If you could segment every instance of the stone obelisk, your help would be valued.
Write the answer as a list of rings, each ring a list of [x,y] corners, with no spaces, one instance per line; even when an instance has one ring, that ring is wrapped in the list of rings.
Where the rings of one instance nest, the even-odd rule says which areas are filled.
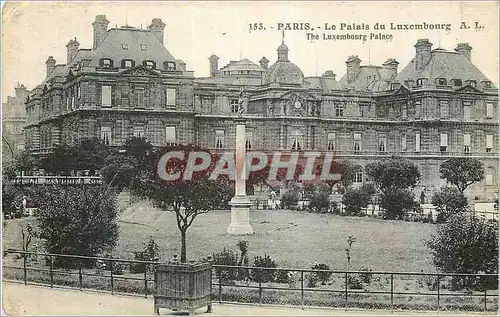
[[[245,108],[240,109],[239,117],[235,119],[236,127],[236,133],[235,166],[236,170],[235,181],[235,195],[230,202],[231,208],[231,222],[227,230],[228,234],[233,235],[246,235],[253,234],[254,230],[250,224],[249,214],[251,203],[246,194],[246,150],[245,146],[246,140],[245,121],[242,117]],[[243,106],[242,101],[239,106]]]

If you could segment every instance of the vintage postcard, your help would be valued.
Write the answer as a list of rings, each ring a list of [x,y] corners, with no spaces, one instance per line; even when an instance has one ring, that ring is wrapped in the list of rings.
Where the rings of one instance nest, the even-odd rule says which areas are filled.
[[[174,314],[223,315],[442,314],[470,313],[495,315],[498,311],[499,54],[498,1],[284,2],[280,1],[48,2],[3,2],[2,11],[2,313],[9,315],[170,315]]]

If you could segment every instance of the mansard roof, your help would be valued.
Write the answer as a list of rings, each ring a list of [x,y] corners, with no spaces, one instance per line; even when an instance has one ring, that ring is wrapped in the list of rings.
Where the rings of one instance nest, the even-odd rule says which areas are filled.
[[[395,80],[395,71],[388,67],[369,65],[360,66],[360,71],[354,80],[349,84],[347,78],[347,73],[340,79],[338,83],[341,89],[346,89],[358,91],[369,91],[373,92],[384,91],[390,89],[391,82]]]
[[[152,31],[128,27],[126,28],[113,28],[108,30],[104,38],[95,51],[95,55],[92,61],[92,66],[98,66],[100,59],[105,58],[112,59],[116,65],[125,59],[135,60],[136,64],[142,63],[145,60],[150,60],[155,62],[157,66],[163,65],[164,62],[176,62],[176,60],[166,48],[159,41]]]
[[[220,72],[229,71],[233,72],[234,71],[255,71],[262,72],[262,74],[265,70],[261,67],[258,65],[247,59],[241,59],[243,60],[232,62],[230,63],[218,71]]]
[[[415,59],[412,59],[410,63],[401,71],[397,78],[400,83],[410,79],[415,80],[419,78],[427,78],[430,83],[434,83],[436,78],[443,78],[448,80],[455,79],[460,79],[465,82],[467,80],[474,80],[478,83],[482,81],[490,81],[465,55],[455,52],[448,51],[443,49],[435,49],[431,51],[431,56],[429,62],[420,70],[415,70]]]

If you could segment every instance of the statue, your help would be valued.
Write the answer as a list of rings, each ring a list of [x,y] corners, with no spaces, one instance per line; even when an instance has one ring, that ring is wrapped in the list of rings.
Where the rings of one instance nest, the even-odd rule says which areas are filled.
[[[268,100],[267,103],[268,111],[268,115],[273,115],[273,102],[270,100]]]
[[[238,104],[239,104],[238,109],[238,116],[241,117],[242,117],[245,112],[246,108],[245,110],[243,95],[243,87],[241,87],[239,95]]]

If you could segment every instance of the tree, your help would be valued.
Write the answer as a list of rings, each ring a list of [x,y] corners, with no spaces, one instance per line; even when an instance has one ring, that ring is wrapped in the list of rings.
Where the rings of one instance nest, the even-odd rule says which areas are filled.
[[[445,180],[449,183],[456,186],[463,193],[467,188],[469,186],[484,179],[484,168],[483,163],[476,159],[470,158],[451,158],[441,164],[439,172],[440,172],[440,177]]]
[[[357,216],[361,214],[362,209],[366,208],[371,201],[372,197],[375,193],[375,188],[372,184],[368,183],[363,185],[359,188],[354,188],[356,189],[351,188],[347,189],[343,195],[343,202],[345,205],[345,211],[347,215],[352,215]]]
[[[300,199],[300,189],[299,185],[295,182],[287,184],[287,185],[283,194],[282,195],[281,200],[281,204],[283,208],[290,208],[295,207],[297,206]]]
[[[304,196],[309,202],[309,208],[317,212],[324,210],[328,210],[330,205],[329,196],[331,192],[331,187],[324,183],[320,183],[318,184],[306,184],[304,187]]]
[[[26,150],[22,152],[16,157],[16,161],[15,166],[17,170],[25,172],[31,172],[36,169],[40,167],[40,159],[30,154],[28,150]]]
[[[158,163],[162,155],[170,151],[179,151],[184,153],[183,158],[170,159],[166,164],[165,169],[170,173],[178,171],[184,174],[188,160],[189,153],[198,152],[204,152],[211,156],[207,151],[197,146],[187,145],[175,145],[173,146],[165,147],[156,152],[152,152],[149,161],[149,168],[139,179],[138,183],[146,196],[150,198],[154,205],[164,210],[173,209],[176,215],[177,225],[181,235],[181,262],[187,262],[186,249],[186,235],[187,231],[197,217],[214,209],[218,206],[222,205],[227,198],[229,183],[226,178],[220,178],[213,180],[209,177],[215,166],[214,159],[208,168],[202,171],[194,172],[190,180],[183,176],[171,181],[162,180],[157,173],[158,169]]]
[[[49,155],[41,159],[40,166],[43,169],[48,173],[52,174],[56,174],[69,175],[74,169],[74,163],[75,159],[71,150],[69,146],[65,144],[62,144],[53,149],[53,150]]]
[[[417,167],[409,160],[399,157],[394,156],[389,159],[386,159],[370,163],[366,166],[367,174],[371,177],[382,193],[380,197],[381,203],[381,207],[386,210],[384,217],[390,219],[403,219],[404,215],[408,212],[415,209],[418,205],[415,201],[412,190],[420,179],[420,173]]]
[[[462,212],[450,216],[446,223],[439,225],[437,233],[432,235],[426,244],[431,250],[433,257],[433,263],[440,271],[448,273],[468,273],[472,274],[483,273],[497,274],[498,270],[498,221],[488,221],[474,216],[469,213]],[[453,278],[453,288],[458,289],[465,287],[468,288],[474,287],[478,280],[459,276]]]
[[[125,142],[125,144],[117,151],[110,152],[109,156],[105,160],[104,164],[100,172],[104,182],[120,191],[124,188],[127,188],[138,193],[142,190],[140,182],[140,177],[145,174],[149,173],[152,167],[150,162],[153,149],[153,145],[144,139],[136,138],[132,138]]]
[[[38,209],[37,223],[41,237],[44,241],[45,247],[48,253],[95,256],[104,251],[110,251],[115,246],[118,236],[117,211],[117,203],[116,194],[107,187],[103,186],[64,187],[56,186],[50,186],[44,193]],[[55,257],[55,265],[66,267],[74,267],[76,263],[63,257]],[[84,262],[89,266],[89,262]]]
[[[90,175],[94,175],[96,171],[100,170],[104,166],[106,158],[111,154],[112,150],[107,145],[103,143],[101,139],[97,139],[83,139],[76,143],[70,146],[70,151],[73,159],[72,166],[74,170],[82,171],[83,170],[89,170]]]
[[[466,211],[468,206],[467,198],[463,194],[459,189],[455,187],[445,186],[433,195],[432,199],[432,203],[436,208],[439,213],[437,217],[437,222],[440,223],[444,222],[453,214]]]

